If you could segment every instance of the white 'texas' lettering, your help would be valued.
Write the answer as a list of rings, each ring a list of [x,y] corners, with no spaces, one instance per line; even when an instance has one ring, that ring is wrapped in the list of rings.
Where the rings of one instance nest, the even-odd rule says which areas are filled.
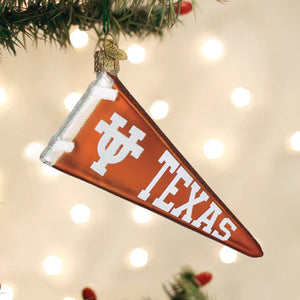
[[[165,198],[170,194],[175,195],[178,191],[178,187],[177,189],[176,185],[181,178],[185,181],[184,184],[187,188],[189,186],[193,179],[192,178],[184,169],[181,165],[176,172],[177,174],[165,190],[161,195],[160,197],[155,199],[152,204],[157,207],[167,212],[169,212],[174,205],[175,204],[171,202],[167,204],[167,203],[164,202]]]
[[[206,225],[202,230],[208,233],[211,233],[212,229],[212,227],[214,224],[217,218],[222,212],[222,210],[213,202],[211,202],[210,207],[196,220],[192,222],[192,225],[198,228],[202,225],[202,223],[206,224]],[[207,218],[211,215],[212,214],[211,218]]]
[[[160,170],[152,180],[146,189],[141,191],[137,197],[143,200],[147,200],[150,195],[150,193],[153,188],[161,178],[167,170],[169,167],[170,169],[170,173],[172,173],[172,175],[179,165],[179,164],[176,160],[167,149],[159,159],[159,163],[164,163]]]
[[[224,218],[220,223],[220,225],[219,226],[222,231],[225,232],[225,235],[221,236],[217,230],[214,230],[212,233],[212,235],[215,237],[223,241],[224,241],[228,240],[231,236],[230,230],[225,227],[227,223],[230,226],[232,231],[234,231],[238,228],[237,227],[229,218]]]
[[[237,227],[232,221],[232,220],[226,217],[222,219],[219,225],[220,233],[217,229],[212,229],[215,224],[217,219],[222,213],[221,209],[213,200],[210,204],[209,208],[200,215],[197,219],[193,220],[193,211],[195,206],[203,202],[207,202],[209,198],[208,194],[203,190],[197,198],[196,196],[201,188],[195,180],[193,183],[193,179],[189,174],[179,163],[167,149],[158,160],[160,164],[163,164],[158,172],[151,181],[147,187],[138,194],[138,198],[145,201],[149,198],[154,187],[168,170],[172,175],[176,170],[176,174],[169,184],[161,194],[153,200],[152,204],[162,210],[169,213],[175,217],[179,217],[184,212],[181,219],[186,222],[197,228],[204,227],[200,228],[205,232],[210,234],[220,240],[225,241],[231,237],[231,232],[235,231]],[[188,201],[178,207],[173,208],[175,204],[171,201],[167,202],[165,201],[168,196],[171,195],[175,196],[180,189],[176,186],[181,179],[184,181],[184,185],[187,189],[191,185],[191,189]]]
[[[186,209],[186,213],[182,218],[185,222],[190,223],[192,220],[192,216],[193,208],[196,204],[200,203],[209,199],[209,196],[205,193],[207,192],[202,191],[199,197],[195,198],[196,193],[200,190],[200,186],[195,182],[194,181],[191,187],[191,192],[189,197],[189,201],[177,208],[174,208],[171,212],[171,214],[177,217]]]

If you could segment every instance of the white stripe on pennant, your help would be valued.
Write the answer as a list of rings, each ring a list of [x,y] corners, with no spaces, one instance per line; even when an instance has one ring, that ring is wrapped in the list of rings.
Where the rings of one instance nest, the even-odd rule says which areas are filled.
[[[99,87],[95,87],[93,90],[93,97],[100,99],[111,100],[111,101],[115,101],[116,98],[118,93],[118,90],[116,90],[109,88]]]

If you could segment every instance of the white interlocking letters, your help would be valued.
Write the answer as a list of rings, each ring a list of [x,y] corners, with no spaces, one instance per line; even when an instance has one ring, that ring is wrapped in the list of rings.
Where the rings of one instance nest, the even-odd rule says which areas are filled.
[[[101,119],[95,129],[100,134],[104,133],[100,140],[99,139],[97,150],[98,150],[99,160],[92,163],[93,164],[89,167],[103,177],[107,170],[106,166],[109,164],[115,164],[120,162],[126,158],[129,154],[135,158],[138,159],[144,150],[137,142],[143,140],[146,134],[141,130],[133,125],[129,131],[130,135],[129,138],[117,130],[121,127],[122,128],[127,124],[127,120],[122,117],[119,114],[115,113],[111,117],[111,125],[102,120]]]

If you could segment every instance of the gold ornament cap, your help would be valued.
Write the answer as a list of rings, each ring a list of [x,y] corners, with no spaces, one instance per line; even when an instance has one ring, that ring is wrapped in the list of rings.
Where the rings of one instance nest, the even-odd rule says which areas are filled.
[[[110,72],[114,72],[118,73],[120,69],[119,62],[119,60],[126,60],[127,56],[126,52],[120,49],[119,48],[115,40],[113,39],[107,39],[105,38],[103,42],[103,48],[100,48],[100,50],[95,52],[94,57],[94,70],[97,74],[103,71]]]

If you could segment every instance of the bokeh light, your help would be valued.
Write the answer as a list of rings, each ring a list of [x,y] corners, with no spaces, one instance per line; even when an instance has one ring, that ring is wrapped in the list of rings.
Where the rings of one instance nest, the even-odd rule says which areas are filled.
[[[79,30],[81,29],[76,29],[70,34],[70,38],[71,44],[72,44],[74,48],[82,48],[86,46],[87,46],[89,37],[88,38],[88,34],[84,31]]]
[[[11,286],[5,284],[1,284],[0,293],[0,300],[13,300],[14,295],[14,291],[13,291],[12,287],[9,287]]]
[[[72,111],[72,110],[77,103],[80,99],[82,95],[78,93],[70,93],[66,98],[64,101],[64,104],[66,108],[69,112]]]
[[[202,48],[204,56],[208,59],[212,60],[220,58],[223,52],[223,48],[222,43],[214,39],[208,39],[210,40],[206,41]]]
[[[4,103],[6,99],[5,92],[6,91],[2,88],[0,88],[0,105]]]
[[[291,148],[295,151],[300,151],[300,131],[298,131],[293,134],[292,135],[290,138],[290,144]]]
[[[231,100],[233,104],[237,107],[244,107],[249,105],[251,100],[251,95],[250,91],[244,88],[241,87],[234,90],[231,96]]]
[[[219,254],[219,256],[222,262],[226,264],[229,264],[235,262],[237,258],[237,251],[229,247],[225,246],[223,246],[220,251]]]
[[[138,268],[142,267],[146,265],[148,261],[148,252],[145,250],[141,248],[135,248],[130,254],[129,258],[130,262],[133,267]]]
[[[88,222],[90,218],[90,209],[86,206],[82,204],[76,204],[72,209],[71,208],[70,215],[73,221],[78,224]]]
[[[157,120],[158,120],[166,118],[169,112],[169,106],[167,102],[160,100],[153,102],[150,108],[150,113],[153,118]]]
[[[50,255],[44,260],[42,265],[45,273],[48,275],[57,275],[60,273],[61,273],[63,267],[63,263],[62,259],[54,255]]]
[[[141,46],[137,45],[133,45],[129,47],[127,51],[128,60],[132,63],[136,64],[140,63],[144,61],[146,56],[146,49]]]
[[[41,163],[41,168],[44,174],[50,177],[55,177],[59,175],[61,173],[56,169],[43,163]]]
[[[150,222],[152,218],[152,212],[147,209],[144,208],[139,206],[136,206],[132,213],[132,215],[135,221],[136,222],[141,224]]]
[[[25,146],[24,153],[25,158],[29,160],[30,161],[35,161],[39,160],[40,155],[42,152],[44,148],[44,147],[41,143],[37,142],[31,142]]]
[[[205,155],[208,159],[216,159],[221,157],[223,153],[223,143],[218,140],[214,139],[210,139],[205,143],[203,147],[203,151]]]

